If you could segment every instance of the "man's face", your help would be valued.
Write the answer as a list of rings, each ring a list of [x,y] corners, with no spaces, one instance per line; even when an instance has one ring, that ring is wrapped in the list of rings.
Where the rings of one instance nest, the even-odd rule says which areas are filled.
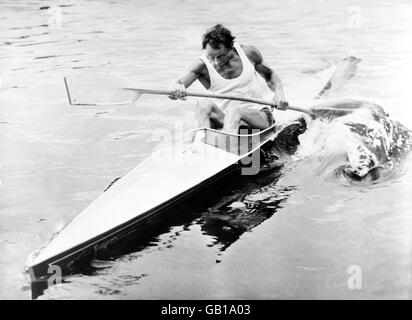
[[[215,49],[208,44],[207,44],[205,49],[207,58],[211,61],[212,65],[217,68],[221,68],[227,65],[231,58],[232,57],[230,49],[226,48],[226,46],[222,44],[219,44],[219,48]]]

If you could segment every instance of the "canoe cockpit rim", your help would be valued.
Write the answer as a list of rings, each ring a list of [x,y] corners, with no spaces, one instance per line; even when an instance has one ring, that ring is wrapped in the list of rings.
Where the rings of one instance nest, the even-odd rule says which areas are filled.
[[[197,128],[190,131],[193,133],[200,132],[202,131],[207,132],[211,132],[216,133],[222,135],[237,137],[250,137],[259,136],[266,133],[276,129],[280,126],[277,124],[273,124],[264,130],[254,129],[251,130],[258,130],[260,131],[250,134],[237,134],[215,129],[205,127]]]

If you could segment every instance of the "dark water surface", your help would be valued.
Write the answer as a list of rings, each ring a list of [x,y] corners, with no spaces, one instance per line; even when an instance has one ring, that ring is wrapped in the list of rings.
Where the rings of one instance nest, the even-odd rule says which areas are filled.
[[[119,107],[73,107],[68,105],[62,77],[73,69],[97,70],[115,73],[143,87],[167,88],[199,54],[201,35],[207,27],[219,22],[231,28],[240,42],[255,45],[286,83],[326,60],[337,61],[351,54],[362,59],[357,75],[335,95],[371,99],[383,106],[393,120],[399,120],[407,127],[412,128],[411,98],[412,6],[409,1],[288,1],[177,1],[42,1],[2,1],[0,8],[0,289],[0,298],[31,299],[30,286],[23,270],[27,256],[95,199],[113,179],[124,174],[150,153],[155,146],[152,133],[158,128],[194,127],[194,100],[173,102],[163,97],[146,96],[136,104]],[[91,274],[70,276],[67,283],[49,288],[41,298],[109,299],[245,299],[320,299],[411,298],[412,190],[412,163],[408,157],[396,164],[388,176],[375,183],[349,183],[340,176],[328,174],[340,147],[357,145],[339,123],[333,129],[314,122],[311,132],[302,141],[301,160],[289,164],[279,171],[226,188],[221,194],[214,194],[205,205],[189,204],[180,218],[163,227],[146,242],[111,262],[92,261],[96,270]],[[359,291],[349,285],[352,270],[361,270],[362,287]]]

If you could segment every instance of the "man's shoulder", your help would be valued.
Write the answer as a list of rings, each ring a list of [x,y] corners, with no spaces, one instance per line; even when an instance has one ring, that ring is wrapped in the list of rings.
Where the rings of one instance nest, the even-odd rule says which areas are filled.
[[[255,46],[251,45],[242,44],[240,45],[243,50],[248,58],[255,64],[258,64],[262,62],[262,56],[260,52]]]
[[[190,68],[189,66],[190,71],[201,74],[206,70],[206,66],[205,63],[202,59],[198,58],[191,63]]]

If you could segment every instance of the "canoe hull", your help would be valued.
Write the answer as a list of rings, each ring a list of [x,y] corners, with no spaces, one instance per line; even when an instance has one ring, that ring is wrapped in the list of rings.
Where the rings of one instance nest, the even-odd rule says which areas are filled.
[[[158,221],[164,214],[183,202],[210,186],[219,180],[223,179],[228,175],[239,169],[238,165],[234,164],[206,180],[200,184],[196,185],[166,202],[152,209],[147,211],[124,223],[111,229],[106,232],[61,253],[37,264],[30,266],[28,269],[32,282],[40,281],[44,281],[48,279],[52,273],[54,269],[49,267],[57,265],[61,268],[63,274],[70,273],[71,265],[82,258],[91,254],[97,251],[97,247],[114,238],[118,241],[126,237],[132,232],[135,232],[142,228],[150,225],[154,222]]]
[[[290,135],[289,128],[294,127],[304,128],[301,122],[294,121],[283,125],[258,135],[260,144],[251,144],[252,139],[245,140],[246,136],[234,137],[239,141],[248,144],[246,148],[235,147],[233,153],[223,150],[219,144],[222,141],[228,141],[224,135],[222,139],[215,139],[216,132],[209,132],[212,139],[206,143],[195,143],[177,148],[178,159],[165,159],[163,155],[171,153],[171,149],[160,149],[122,178],[115,182],[98,198],[43,246],[30,257],[26,265],[31,277],[32,281],[43,281],[51,276],[50,266],[59,266],[63,274],[67,274],[75,261],[96,251],[100,245],[114,238],[118,240],[158,219],[171,209],[237,169],[243,170],[242,174],[256,174],[256,170],[249,169],[257,164],[250,163],[256,153],[259,157],[259,161],[268,162],[267,154],[275,155],[276,160],[280,158],[276,156],[285,151],[275,147],[283,144],[278,140],[285,140],[285,134]],[[297,136],[305,130],[295,130],[293,134]],[[283,161],[275,161],[272,165],[277,166],[281,165]],[[283,137],[277,138],[281,133],[285,133]],[[259,163],[257,172],[263,163]],[[164,163],[154,163],[161,160]],[[92,225],[97,222],[99,226]]]

